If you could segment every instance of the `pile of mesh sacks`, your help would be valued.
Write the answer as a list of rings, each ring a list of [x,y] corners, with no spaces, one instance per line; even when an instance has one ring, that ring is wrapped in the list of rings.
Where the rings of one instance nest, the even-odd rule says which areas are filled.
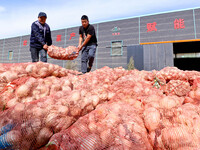
[[[154,70],[150,72],[134,70],[129,71],[122,68],[114,68],[104,67],[83,75],[79,75],[79,72],[65,69],[57,65],[46,63],[39,62],[35,63],[5,64],[0,64],[0,149],[32,150],[36,149],[45,150],[99,150],[103,149],[114,150],[151,150],[155,149],[164,150],[196,150],[200,148],[200,72],[194,71],[183,71],[173,67],[167,67],[159,71]]]

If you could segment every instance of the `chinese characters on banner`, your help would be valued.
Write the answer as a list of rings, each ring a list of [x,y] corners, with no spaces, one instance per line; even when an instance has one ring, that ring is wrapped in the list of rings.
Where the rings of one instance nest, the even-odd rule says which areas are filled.
[[[185,28],[184,19],[180,18],[181,19],[175,19],[174,22],[174,29],[184,29]],[[151,23],[147,23],[147,32],[157,31],[156,25],[158,24],[155,22]]]
[[[61,40],[62,35],[57,35],[56,42],[60,42]]]
[[[184,21],[184,19],[175,19],[174,24],[174,29],[181,29],[185,28]]]
[[[23,46],[26,46],[27,44],[27,40],[24,40],[23,42]]]
[[[76,35],[74,32],[70,34],[70,36],[69,40],[71,40],[73,36],[74,38]]]
[[[116,33],[112,33],[113,37],[115,35],[120,35],[120,32]]]
[[[156,25],[158,24],[155,22],[152,23],[147,23],[147,32],[156,31],[157,31]]]
[[[112,30],[112,34],[113,36],[120,35],[120,31],[119,33],[120,29],[119,27],[115,27],[113,28],[112,28],[111,32]]]
[[[62,35],[57,35],[56,42],[60,42],[62,37]],[[76,35],[76,33],[72,32],[74,33],[70,33],[70,37],[69,40],[71,40],[73,36],[74,38]]]

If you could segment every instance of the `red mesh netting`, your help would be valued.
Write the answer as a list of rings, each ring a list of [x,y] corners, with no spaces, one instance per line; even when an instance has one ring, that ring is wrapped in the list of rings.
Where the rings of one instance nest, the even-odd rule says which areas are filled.
[[[69,46],[65,48],[59,47],[53,45],[48,47],[48,51],[47,52],[49,56],[55,59],[66,60],[72,60],[77,58],[79,54],[78,48],[74,46]]]
[[[54,135],[49,142],[48,147],[50,149],[111,149],[136,149],[138,150],[153,149],[148,140],[147,133],[146,129],[145,129],[143,121],[141,112],[137,110],[134,106],[129,103],[119,102],[110,102],[112,103],[107,103],[99,105],[96,110],[81,118],[69,128],[64,131]]]
[[[5,64],[0,64],[0,149],[24,149],[22,150],[37,149],[43,150],[52,149],[81,149],[105,149],[112,150],[117,149],[122,150],[126,149],[135,150],[142,149],[150,150],[154,149],[161,150],[182,150],[188,149],[195,150],[200,148],[199,142],[200,140],[200,104],[200,72],[194,71],[183,71],[173,67],[168,67],[161,70],[149,72],[136,70],[128,71],[120,67],[112,69],[108,67],[104,67],[95,71],[81,75],[76,71],[68,70],[53,64],[39,62],[37,63]]]

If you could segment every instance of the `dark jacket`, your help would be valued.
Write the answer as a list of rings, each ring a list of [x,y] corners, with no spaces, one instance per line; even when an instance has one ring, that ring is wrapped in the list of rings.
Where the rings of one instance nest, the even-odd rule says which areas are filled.
[[[41,48],[42,50],[43,46],[43,45],[47,44],[48,46],[52,45],[51,31],[49,26],[47,26],[49,25],[45,23],[45,25],[40,24],[39,21],[36,21],[32,23],[31,30],[30,45],[30,47],[32,47],[40,49]]]

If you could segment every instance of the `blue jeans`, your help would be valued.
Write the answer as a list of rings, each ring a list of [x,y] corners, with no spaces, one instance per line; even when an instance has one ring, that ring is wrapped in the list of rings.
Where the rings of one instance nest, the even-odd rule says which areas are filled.
[[[40,61],[45,62],[47,62],[47,51],[43,49],[41,49],[30,47],[31,54],[32,62],[38,62],[39,60],[39,53],[40,55]]]
[[[81,71],[82,73],[86,73],[87,71],[87,62],[90,68],[91,66],[92,68],[93,64],[96,50],[96,45],[90,45],[92,46],[87,46],[82,48],[81,63]]]

